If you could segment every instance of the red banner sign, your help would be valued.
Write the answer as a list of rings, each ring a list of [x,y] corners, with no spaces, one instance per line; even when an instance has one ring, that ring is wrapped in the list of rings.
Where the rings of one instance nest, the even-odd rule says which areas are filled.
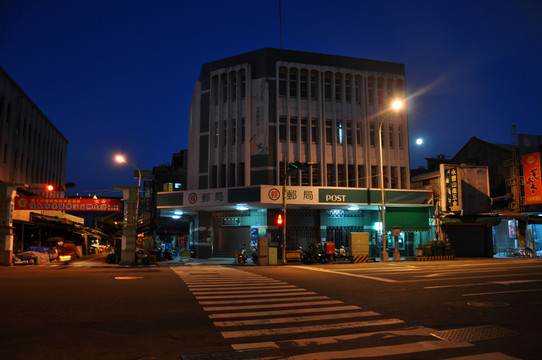
[[[89,199],[67,198],[52,198],[30,197],[17,197],[15,200],[15,210],[49,210],[72,211],[121,211],[121,199]]]
[[[533,204],[542,204],[542,187],[541,172],[540,153],[534,153],[532,154],[528,154],[523,156],[523,167],[524,183],[525,203],[526,205]]]

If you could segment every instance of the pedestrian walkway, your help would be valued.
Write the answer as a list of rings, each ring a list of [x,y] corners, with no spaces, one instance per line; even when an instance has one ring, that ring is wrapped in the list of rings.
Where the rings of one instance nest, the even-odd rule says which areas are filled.
[[[371,358],[435,352],[435,358],[442,358],[438,351],[453,349],[472,349],[476,345],[467,341],[448,341],[432,336],[437,331],[424,327],[409,327],[403,320],[389,317],[359,306],[351,305],[287,283],[264,276],[243,271],[239,268],[210,266],[201,264],[194,267],[172,267],[173,271],[182,279],[224,338],[230,340],[231,352],[218,354],[185,354],[181,359],[190,360],[214,358],[245,359],[265,358],[270,359],[334,359]],[[516,359],[500,353],[469,356],[471,360],[481,359],[508,360]]]

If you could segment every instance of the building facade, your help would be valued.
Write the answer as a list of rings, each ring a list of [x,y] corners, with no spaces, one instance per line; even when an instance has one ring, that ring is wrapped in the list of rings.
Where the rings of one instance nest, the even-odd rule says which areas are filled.
[[[287,249],[331,239],[338,245],[345,245],[348,233],[370,231],[374,234],[379,221],[380,157],[379,126],[382,121],[383,176],[386,189],[407,193],[410,186],[408,126],[406,109],[394,114],[388,109],[392,99],[405,97],[405,73],[403,64],[339,56],[267,48],[204,64],[194,89],[190,110],[187,188],[174,202],[175,194],[164,194],[158,205],[164,212],[181,204],[185,214],[195,214],[192,241],[210,246],[212,254],[229,256],[240,243],[247,244],[262,235],[280,238],[273,220],[283,206],[287,205]],[[418,206],[426,214],[428,204],[420,203],[399,203],[395,205]],[[288,165],[294,162],[313,164],[292,171]],[[247,204],[248,210],[236,210],[237,204]],[[375,235],[372,244],[377,247]],[[426,199],[425,193],[419,197]]]
[[[47,117],[4,70],[0,66],[0,181],[10,183],[17,183],[28,184],[33,192],[45,195],[43,184],[65,184],[68,141]]]

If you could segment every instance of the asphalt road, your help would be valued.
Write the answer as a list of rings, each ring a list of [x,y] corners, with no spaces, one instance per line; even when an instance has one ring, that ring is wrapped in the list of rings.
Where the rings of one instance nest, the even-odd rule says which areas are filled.
[[[479,259],[424,262],[267,266],[233,266],[229,260],[161,263],[157,266],[127,267],[105,264],[102,256],[69,265],[34,265],[0,268],[1,295],[0,300],[0,359],[278,359],[282,358],[305,359],[357,358],[380,359],[540,359],[539,340],[542,336],[542,259]]]

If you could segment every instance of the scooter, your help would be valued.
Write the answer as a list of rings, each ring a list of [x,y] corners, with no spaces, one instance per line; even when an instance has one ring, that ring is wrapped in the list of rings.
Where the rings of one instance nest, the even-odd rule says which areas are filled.
[[[237,261],[239,264],[243,264],[247,262],[247,252],[245,248],[245,245],[242,245],[239,249],[239,251],[237,257]]]

